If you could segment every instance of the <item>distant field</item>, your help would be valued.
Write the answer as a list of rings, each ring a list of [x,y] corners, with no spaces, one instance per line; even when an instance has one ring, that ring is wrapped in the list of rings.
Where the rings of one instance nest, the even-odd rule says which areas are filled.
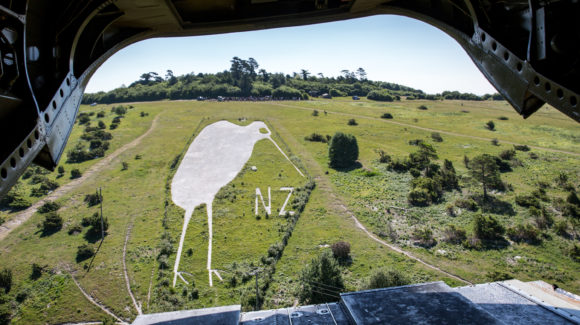
[[[268,283],[263,309],[294,305],[300,271],[314,257],[340,239],[351,243],[352,264],[342,268],[347,290],[358,290],[374,269],[384,266],[402,270],[416,282],[442,280],[454,286],[465,284],[391,250],[370,238],[356,226],[348,212],[353,213],[367,229],[383,239],[448,272],[474,283],[491,281],[495,270],[523,280],[541,279],[576,293],[580,293],[580,264],[569,256],[570,246],[578,242],[580,226],[563,217],[554,207],[557,198],[565,199],[568,192],[554,181],[563,172],[577,191],[580,185],[580,126],[554,109],[543,108],[528,120],[522,120],[506,102],[434,101],[407,101],[384,103],[339,99],[295,102],[225,102],[169,101],[123,104],[132,106],[116,130],[106,130],[114,135],[107,156],[146,132],[156,117],[157,123],[136,147],[127,149],[95,175],[57,201],[63,205],[58,212],[64,219],[63,230],[44,236],[37,226],[45,217],[37,212],[0,243],[0,265],[13,269],[14,283],[10,295],[27,294],[17,305],[14,324],[36,324],[103,320],[109,316],[85,299],[71,278],[71,273],[89,294],[122,319],[132,321],[137,314],[126,287],[123,266],[123,249],[128,229],[132,227],[127,243],[126,262],[132,291],[144,313],[242,303],[249,309],[255,283],[249,272],[255,268],[275,268],[271,278],[259,277],[260,284]],[[194,286],[179,282],[175,289],[165,281],[170,278],[183,220],[183,211],[172,204],[167,187],[184,150],[203,127],[223,119],[242,124],[257,120],[265,121],[272,129],[276,142],[309,176],[303,179],[269,141],[258,141],[247,165],[235,180],[221,190],[214,202],[213,267],[222,271],[223,283],[214,276],[214,288],[209,287],[206,267],[207,251],[207,216],[204,209],[196,209],[188,229],[181,263],[192,275]],[[463,161],[482,153],[497,154],[513,147],[513,143],[531,146],[530,152],[517,151],[518,164],[500,176],[513,190],[493,194],[500,208],[491,213],[506,227],[534,221],[529,211],[515,203],[516,194],[529,194],[544,183],[550,201],[541,203],[552,213],[555,222],[567,220],[569,228],[567,237],[558,235],[552,227],[541,231],[541,243],[533,244],[509,242],[505,247],[477,250],[443,242],[444,230],[450,223],[463,228],[471,235],[473,218],[478,212],[457,209],[456,217],[448,214],[448,206],[458,199],[482,192],[479,186],[471,181]],[[445,158],[453,162],[463,190],[445,193],[443,202],[426,207],[411,207],[407,201],[412,175],[387,170],[386,164],[379,164],[377,150],[383,150],[394,158],[401,158],[418,149],[408,141],[420,139],[433,145],[441,163]],[[278,190],[284,186],[303,187],[310,178],[317,184],[279,259],[267,261],[269,248],[281,240],[288,221],[275,213],[289,193]],[[359,143],[361,168],[350,171],[337,171],[328,167],[328,144],[307,141],[303,138],[314,132],[332,136],[337,130],[355,135]],[[83,198],[102,186],[104,214],[110,223],[107,235],[94,260],[76,261],[77,246],[87,243],[97,249],[99,241],[88,234],[85,226],[80,233],[68,234],[69,230],[98,210],[98,206],[88,207]],[[258,186],[266,199],[268,185],[272,188],[272,215],[266,218],[260,201],[260,219],[254,215],[255,190]],[[413,245],[412,232],[418,228],[432,230],[438,244],[428,249]],[[83,172],[101,159],[76,164],[64,163],[65,176],[57,179],[57,171],[46,176],[62,185],[70,181],[70,169],[77,168]],[[103,118],[108,126],[113,118],[112,105],[81,106],[81,112],[107,112]],[[76,124],[65,152],[77,143],[85,127]],[[173,250],[164,268],[158,257],[167,241]],[[31,263],[47,265],[40,279],[31,278]],[[21,189],[28,196],[33,185],[21,180]],[[0,216],[6,219],[14,218],[15,212],[1,211]],[[432,141],[432,132],[440,133],[443,142]],[[493,120],[496,131],[485,129],[485,123]],[[381,119],[382,113],[391,113],[394,119]],[[356,119],[358,126],[346,125],[350,118]],[[95,126],[98,120],[93,114],[90,122]],[[258,166],[256,173],[249,166]],[[424,104],[428,110],[417,109]]]

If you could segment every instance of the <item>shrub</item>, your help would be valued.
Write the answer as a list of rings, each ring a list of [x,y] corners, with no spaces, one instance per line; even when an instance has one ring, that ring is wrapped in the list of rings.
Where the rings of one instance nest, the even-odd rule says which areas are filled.
[[[436,242],[433,236],[433,233],[431,229],[425,228],[423,229],[415,229],[413,232],[412,236],[414,240],[416,240],[415,244],[423,247],[427,247],[428,248],[436,245]]]
[[[416,206],[427,206],[431,204],[430,196],[428,190],[427,190],[423,188],[416,188],[418,189],[413,189],[409,192],[407,197],[410,204]]]
[[[411,181],[412,189],[408,196],[408,200],[412,205],[423,206],[436,202],[442,197],[443,191],[441,185],[436,181],[430,178],[424,177],[419,177]]]
[[[63,166],[59,166],[57,170],[58,174],[62,175],[63,174],[65,173],[65,168]]]
[[[497,119],[501,120],[505,120],[503,121],[508,120],[508,117],[502,116],[501,116]]]
[[[452,224],[446,227],[444,231],[444,241],[447,242],[454,244],[459,244],[466,240],[466,231]]]
[[[313,116],[319,116],[319,114],[318,110],[314,109],[316,110],[313,110],[312,115]]]
[[[557,234],[564,237],[568,236],[568,224],[566,220],[561,220],[557,222],[556,222],[554,226],[554,230],[556,233]]]
[[[33,279],[37,279],[41,277],[45,267],[36,263],[33,263],[31,266],[31,273],[30,277]]]
[[[347,125],[351,126],[355,126],[358,125],[358,124],[355,119],[349,119],[347,123]]]
[[[579,262],[580,262],[580,245],[576,243],[573,243],[570,248],[568,252],[568,254],[574,261]]]
[[[85,195],[84,202],[86,202],[90,208],[91,207],[94,206],[100,203],[101,203],[101,196],[97,193],[93,194],[89,194]]]
[[[407,161],[399,159],[394,159],[389,163],[390,164],[386,167],[390,170],[401,173],[406,171],[409,170],[409,165]]]
[[[410,170],[409,168],[409,173],[415,178],[419,177],[420,175],[421,177],[421,171],[419,169],[415,168],[411,168]]]
[[[531,150],[529,146],[525,145],[514,145],[514,149],[519,151],[523,151],[526,152]]]
[[[474,233],[476,237],[482,240],[489,240],[498,239],[502,237],[505,232],[505,228],[500,224],[498,220],[491,216],[481,215],[483,214],[479,214],[475,216],[474,225]]]
[[[569,195],[567,197],[566,202],[569,202],[567,203],[575,205],[579,207],[580,207],[580,199],[577,195],[575,191],[570,191]]]
[[[335,97],[343,97],[348,95],[344,92],[333,88],[329,90],[329,92],[330,96]]]
[[[491,140],[492,145],[497,146],[499,146],[499,140],[496,138],[495,138]]]
[[[384,150],[380,149],[376,151],[379,155],[379,162],[382,163],[389,163],[391,160],[391,156],[387,154]]]
[[[77,234],[82,232],[82,229],[81,225],[77,224],[70,226],[68,230],[68,234],[71,235]]]
[[[513,276],[508,273],[503,272],[495,270],[487,273],[486,276],[489,280],[489,281],[494,282],[503,281],[513,279]]]
[[[392,102],[396,99],[386,90],[371,90],[367,95],[367,99],[378,101],[381,101]]]
[[[99,121],[98,124],[98,128],[101,129],[106,129],[106,125],[103,121]]]
[[[511,160],[515,157],[516,153],[517,152],[513,149],[509,149],[502,151],[498,156],[503,160]]]
[[[428,107],[424,105],[421,105],[417,107],[419,110],[428,110]]]
[[[79,246],[78,245],[76,257],[78,263],[79,262],[85,260],[94,256],[95,252],[94,248],[91,246],[87,244],[83,244]]]
[[[350,243],[344,241],[340,241],[331,245],[331,249],[334,256],[336,258],[340,261],[345,261],[349,259],[350,255]]]
[[[434,140],[432,141],[439,142],[443,142],[443,139],[439,133],[435,132],[434,132],[432,133],[431,134],[431,138]]]
[[[127,111],[127,110],[124,106],[120,105],[112,108],[112,111],[119,116],[125,115]]]
[[[129,165],[128,164],[127,162],[123,161],[122,164],[122,169],[120,170],[124,171],[127,170]]]
[[[105,117],[105,112],[103,111],[99,111],[101,112],[98,112],[96,116],[97,118],[101,118]]]
[[[302,271],[300,277],[300,285],[298,294],[301,302],[305,302],[313,304],[327,302],[334,297],[336,300],[340,299],[339,293],[344,289],[344,282],[342,278],[342,274],[339,266],[337,262],[331,255],[329,251],[325,251],[313,260]]]
[[[306,141],[317,142],[327,143],[327,137],[317,133],[312,133],[311,135],[307,136],[304,138]]]
[[[389,113],[383,113],[381,116],[381,118],[386,119],[393,119],[393,115]]]
[[[0,272],[0,289],[4,289],[4,293],[9,293],[11,289],[12,283],[12,271],[11,269],[3,268]]]
[[[534,207],[538,209],[541,209],[541,204],[539,200],[534,196],[530,195],[517,195],[515,199],[516,203],[517,204],[523,207]]]
[[[524,225],[520,224],[516,226],[508,228],[507,234],[513,241],[517,242],[538,243],[539,241],[538,234],[539,236],[539,231],[533,226],[529,224]]]
[[[532,217],[533,217],[537,227],[540,229],[544,229],[548,228],[552,226],[554,222],[554,220],[552,216],[547,210],[544,206],[540,209],[532,206],[530,207],[529,208],[529,212]]]
[[[86,124],[90,122],[90,117],[85,113],[81,113],[78,118],[78,121],[80,125]]]
[[[62,217],[55,212],[50,212],[45,216],[45,220],[43,221],[42,226],[43,231],[47,233],[49,232],[53,232],[57,231],[61,229],[63,225],[63,221]]]
[[[60,208],[60,204],[57,203],[52,201],[49,201],[45,203],[40,207],[38,208],[38,212],[41,213],[46,213],[56,211]]]
[[[83,175],[82,174],[79,169],[72,169],[71,172],[71,177],[69,178],[74,179],[79,178]]]
[[[488,121],[485,125],[485,126],[488,130],[493,131],[495,130],[495,124],[492,120]]]
[[[160,242],[159,247],[159,255],[166,255],[168,256],[172,254],[173,252],[173,246],[170,240],[166,239],[164,239]]]
[[[351,166],[355,163],[358,158],[359,150],[356,138],[352,135],[338,132],[332,137],[329,148],[329,165],[333,168],[346,168]]]
[[[89,233],[91,233],[95,235],[101,235],[103,232],[106,233],[109,227],[108,218],[104,217],[102,221],[101,222],[101,217],[99,213],[95,212],[92,216],[87,218],[83,218],[82,223],[85,226],[90,226]]]
[[[364,285],[364,289],[375,289],[391,287],[400,286],[406,285],[412,283],[408,276],[404,273],[397,270],[391,269],[386,269],[382,268],[374,271],[368,279]]]

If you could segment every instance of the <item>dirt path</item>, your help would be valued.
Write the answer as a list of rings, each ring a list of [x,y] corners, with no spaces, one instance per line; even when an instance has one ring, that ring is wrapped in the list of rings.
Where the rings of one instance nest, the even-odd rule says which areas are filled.
[[[448,131],[430,128],[389,120],[378,118],[362,115],[347,113],[325,110],[329,113],[350,117],[356,117],[356,118],[373,120],[400,126],[417,129],[430,132],[437,132],[441,134],[478,140],[491,142],[494,138],[490,138],[477,136],[469,135]],[[562,150],[530,145],[527,145],[533,149],[557,153],[561,153],[570,155],[580,157],[580,153],[570,151]],[[273,103],[274,105],[309,111],[313,111],[314,109],[279,103]],[[525,144],[508,141],[501,139],[500,143],[515,145],[523,145]]]
[[[365,233],[366,236],[392,250],[398,253],[403,254],[409,258],[414,260],[432,269],[452,278],[468,284],[473,284],[471,282],[444,270],[419,258],[397,246],[388,243],[380,239],[368,230],[341,201],[339,197],[333,193],[331,182],[324,174],[320,166],[305,148],[291,136],[286,136],[285,138],[290,140],[294,146],[298,146],[302,149],[300,154],[308,164],[311,171],[316,174],[315,179],[317,183],[317,188],[321,188],[330,193],[330,198],[335,201],[335,206],[340,207],[344,213],[346,213],[354,222],[355,226]],[[272,121],[272,123],[275,123],[278,131],[289,135],[289,132],[281,125]]]
[[[140,306],[137,302],[132,292],[130,284],[130,280],[128,275],[126,263],[126,251],[128,240],[129,239],[133,224],[131,222],[128,226],[124,244],[123,253],[123,267],[125,280],[128,292],[130,296],[134,306],[139,315],[141,315],[142,311]]]
[[[0,240],[2,240],[11,232],[21,224],[28,220],[37,210],[40,206],[49,201],[54,201],[75,189],[88,179],[110,165],[113,160],[126,151],[135,147],[154,130],[157,125],[159,117],[161,113],[159,113],[153,120],[149,129],[140,136],[129,143],[126,144],[90,167],[80,178],[75,179],[68,183],[58,188],[51,193],[28,208],[17,214],[12,218],[0,226]]]
[[[106,313],[114,318],[114,319],[123,324],[127,324],[127,323],[123,321],[105,306],[102,304],[98,302],[83,289],[78,282],[71,272],[71,277],[73,280],[75,284],[85,297],[85,298],[98,307]]]

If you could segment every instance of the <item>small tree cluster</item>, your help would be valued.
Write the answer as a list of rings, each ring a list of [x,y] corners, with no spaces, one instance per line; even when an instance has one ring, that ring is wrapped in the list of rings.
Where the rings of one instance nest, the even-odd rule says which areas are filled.
[[[393,102],[396,98],[395,96],[391,94],[388,90],[371,90],[367,95],[367,99],[378,101]]]
[[[330,167],[335,168],[347,168],[351,166],[355,163],[358,158],[359,152],[358,144],[356,139],[353,135],[345,134],[341,132],[337,132],[331,139],[329,150],[329,163]]]

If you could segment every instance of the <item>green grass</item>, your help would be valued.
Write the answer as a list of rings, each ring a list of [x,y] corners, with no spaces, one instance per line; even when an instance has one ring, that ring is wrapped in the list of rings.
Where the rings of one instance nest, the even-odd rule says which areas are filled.
[[[255,120],[264,120],[270,126],[275,140],[318,183],[278,263],[263,308],[293,305],[300,271],[313,257],[336,241],[345,240],[351,243],[353,264],[343,269],[347,290],[357,290],[375,268],[385,266],[402,270],[416,282],[442,280],[452,285],[462,284],[390,250],[366,236],[339,205],[344,204],[371,232],[380,233],[390,224],[398,233],[397,244],[441,268],[474,282],[488,282],[487,273],[493,270],[505,271],[523,280],[542,279],[576,293],[580,292],[580,267],[565,254],[572,241],[547,230],[541,245],[513,244],[503,249],[477,251],[441,242],[442,230],[450,222],[471,231],[472,212],[464,212],[453,218],[445,214],[445,204],[467,193],[446,193],[446,202],[425,208],[409,207],[406,200],[411,175],[389,172],[378,160],[377,148],[395,157],[403,157],[418,148],[408,144],[408,140],[421,139],[431,143],[431,129],[440,129],[443,142],[434,144],[440,159],[452,160],[466,192],[479,192],[478,187],[468,181],[463,159],[482,153],[496,154],[513,146],[506,141],[580,153],[579,126],[553,109],[544,108],[525,122],[504,102],[406,101],[385,104],[363,101],[335,100],[268,103],[191,101],[136,103],[113,133],[109,154],[147,131],[154,117],[159,116],[158,125],[137,147],[128,150],[115,159],[96,176],[88,179],[74,192],[62,197],[60,213],[66,223],[62,230],[44,238],[35,226],[44,218],[38,213],[0,242],[0,264],[13,270],[15,283],[11,293],[29,289],[33,296],[17,306],[14,323],[32,324],[98,320],[105,318],[105,314],[85,300],[68,275],[69,269],[85,289],[119,316],[130,322],[136,315],[125,286],[122,263],[122,252],[128,225],[133,225],[127,248],[127,265],[133,291],[146,313],[183,308],[197,308],[238,303],[253,284],[253,279],[234,288],[227,284],[235,263],[238,270],[248,270],[251,264],[259,265],[269,246],[282,238],[279,230],[285,219],[274,215],[266,219],[260,206],[260,221],[254,215],[255,188],[259,186],[264,196],[271,185],[273,213],[282,203],[288,194],[277,190],[282,186],[301,186],[306,182],[268,140],[258,142],[244,171],[221,191],[214,204],[213,268],[223,270],[224,284],[214,276],[214,288],[208,288],[207,260],[207,216],[204,209],[196,209],[188,229],[181,269],[192,273],[200,299],[190,300],[182,296],[184,284],[173,290],[163,286],[163,279],[171,278],[175,253],[169,257],[169,270],[160,270],[157,257],[163,232],[167,230],[176,250],[183,223],[183,211],[171,204],[165,208],[167,179],[172,177],[171,164],[183,151],[198,128],[223,119],[246,125]],[[553,185],[547,190],[550,197],[564,197],[565,192],[554,184],[554,178],[563,170],[578,189],[580,178],[579,156],[532,149],[540,158],[531,160],[528,153],[518,152],[516,157],[524,164],[501,177],[514,187],[514,191],[495,195],[512,206],[516,215],[496,215],[505,226],[530,221],[528,212],[514,204],[515,194],[529,194],[541,180]],[[77,263],[75,257],[77,247],[85,242],[86,227],[81,234],[67,235],[68,229],[96,211],[98,207],[88,208],[83,201],[84,195],[94,192],[97,187],[103,187],[104,213],[110,224],[108,235],[87,272],[90,260]],[[354,134],[359,141],[361,164],[370,171],[339,172],[328,168],[328,144],[305,141],[304,137],[314,132],[332,135],[338,131]],[[417,248],[408,238],[414,228],[431,227],[439,244],[431,249]],[[29,278],[32,262],[47,265],[55,273],[34,281]],[[76,164],[65,164],[66,176],[57,180],[61,185],[67,182],[71,168],[87,169],[98,160]],[[107,126],[113,117],[109,106],[82,107],[81,111],[106,111]],[[68,144],[69,149],[77,142],[84,127],[76,125]],[[483,126],[489,120],[495,121],[497,132],[488,131]],[[498,138],[500,146],[495,146],[487,139],[477,139],[468,137]],[[179,298],[174,305],[162,299],[163,295]],[[393,113],[394,120],[380,119],[383,112]],[[358,126],[347,126],[349,118],[356,118]],[[313,108],[319,110],[319,117],[311,116]],[[254,165],[258,167],[257,173],[246,168]],[[128,162],[128,170],[122,170],[122,162]],[[418,105],[426,105],[428,110],[417,110]],[[194,251],[190,257],[185,254],[189,247]],[[141,110],[150,114],[140,118]],[[146,299],[151,285],[151,300]]]

